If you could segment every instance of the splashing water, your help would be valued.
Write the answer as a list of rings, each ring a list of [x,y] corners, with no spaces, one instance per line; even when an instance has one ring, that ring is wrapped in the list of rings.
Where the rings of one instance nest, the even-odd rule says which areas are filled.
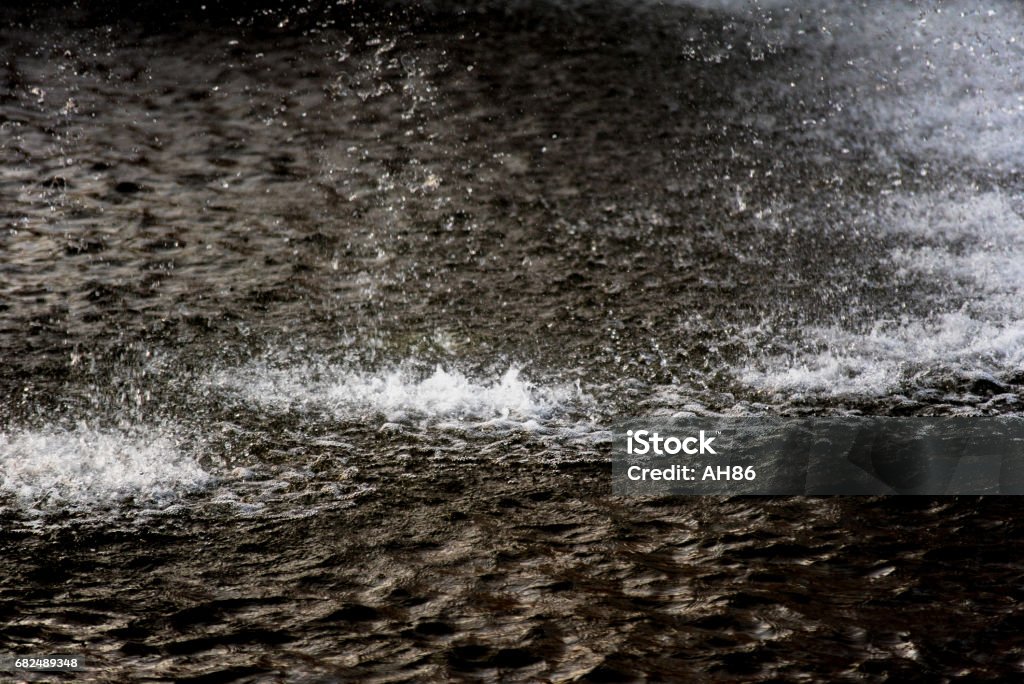
[[[326,410],[345,418],[360,418],[370,414],[379,414],[391,422],[417,419],[430,421],[452,419],[471,423],[498,419],[520,424],[552,418],[578,390],[565,387],[542,387],[522,379],[519,368],[511,367],[493,382],[471,379],[458,370],[447,370],[438,365],[429,376],[409,370],[414,364],[409,363],[380,373],[359,372],[332,366],[301,365],[287,368],[274,368],[258,363],[233,371],[221,371],[214,376],[212,384],[236,393],[253,403],[280,409],[297,408]]]
[[[194,460],[182,451],[174,437],[156,430],[134,429],[130,431],[100,430],[81,424],[70,430],[58,428],[0,433],[0,495],[12,498],[22,509],[104,508],[131,500],[150,503],[165,503],[206,484],[211,478]]]

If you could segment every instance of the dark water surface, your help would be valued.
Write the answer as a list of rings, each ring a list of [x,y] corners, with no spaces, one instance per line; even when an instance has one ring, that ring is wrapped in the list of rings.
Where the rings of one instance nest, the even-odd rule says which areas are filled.
[[[1024,540],[1014,498],[612,498],[608,424],[624,415],[1017,415],[1024,376],[1024,203],[1020,177],[1024,14],[1012,3],[536,2],[497,4],[191,5],[46,9],[30,6],[0,11],[0,631],[0,653],[85,653],[91,669],[65,678],[86,681],[370,681],[467,680],[1008,681],[1024,674]]]

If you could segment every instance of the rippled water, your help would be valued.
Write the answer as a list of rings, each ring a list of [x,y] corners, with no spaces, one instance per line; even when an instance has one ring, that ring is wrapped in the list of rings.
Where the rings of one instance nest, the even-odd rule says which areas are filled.
[[[86,681],[615,680],[874,681],[1017,678],[1024,668],[1019,527],[1010,498],[769,498],[629,500],[610,497],[609,424],[627,415],[985,415],[1017,413],[1024,376],[1024,238],[1021,8],[1010,2],[875,3],[702,0],[655,3],[537,1],[485,4],[201,5],[0,9],[0,540],[0,652],[87,654]]]

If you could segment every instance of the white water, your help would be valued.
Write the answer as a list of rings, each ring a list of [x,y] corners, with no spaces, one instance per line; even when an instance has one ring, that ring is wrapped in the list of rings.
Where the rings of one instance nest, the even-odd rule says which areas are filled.
[[[13,500],[19,508],[31,511],[45,510],[113,507],[130,500],[136,503],[165,504],[178,498],[181,494],[203,487],[211,477],[187,454],[180,448],[174,436],[158,430],[134,429],[130,432],[114,430],[102,430],[80,425],[70,430],[60,428],[0,432],[0,493],[3,499]]]
[[[1024,69],[1024,11],[1018,3],[992,2],[855,3],[823,1],[802,3],[708,0],[698,4],[723,9],[772,30],[758,34],[779,49],[793,48],[807,64],[785,95],[785,83],[774,84],[777,99],[828,97],[832,112],[801,132],[848,154],[858,150],[874,157],[880,169],[893,168],[892,184],[880,191],[889,198],[881,214],[867,217],[851,208],[848,225],[833,226],[834,230],[866,229],[901,244],[887,258],[895,280],[908,275],[932,283],[940,294],[927,301],[933,313],[917,319],[897,311],[876,320],[860,320],[852,309],[844,322],[803,329],[800,351],[752,361],[735,371],[740,381],[781,398],[806,395],[875,396],[927,387],[944,380],[1010,376],[1024,368],[1024,228],[1021,199],[1009,191],[981,190],[965,182],[951,179],[943,190],[919,195],[906,192],[894,158],[916,160],[922,178],[935,169],[1000,174],[1019,170],[1024,153],[1024,91],[1021,86]]]
[[[839,395],[880,395],[911,387],[927,386],[930,381],[947,377],[964,379],[1004,375],[1024,370],[1024,302],[1019,294],[1024,290],[1024,219],[1012,198],[997,192],[966,195],[954,192],[920,197],[896,196],[884,214],[881,228],[910,238],[916,245],[894,249],[889,256],[896,274],[913,273],[941,284],[948,294],[935,303],[940,312],[923,319],[906,317],[876,321],[867,333],[856,333],[835,325],[806,330],[805,337],[823,348],[818,351],[777,358],[749,365],[739,375],[744,382],[768,391]],[[962,301],[954,310],[940,311],[945,302]]]
[[[415,363],[408,362],[381,372],[368,373],[328,364],[303,364],[278,368],[257,362],[239,369],[223,370],[214,374],[210,384],[240,396],[251,403],[281,410],[316,410],[329,412],[340,418],[392,423],[424,421],[444,427],[486,424],[498,427],[529,429],[539,427],[540,423],[557,417],[569,403],[582,397],[579,389],[571,386],[540,386],[525,380],[515,366],[494,377],[472,378],[457,370],[438,366],[428,373],[414,371]]]

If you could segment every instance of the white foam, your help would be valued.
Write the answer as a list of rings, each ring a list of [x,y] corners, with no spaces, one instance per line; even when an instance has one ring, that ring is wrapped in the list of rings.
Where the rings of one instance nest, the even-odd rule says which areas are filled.
[[[676,3],[733,15],[718,28],[683,27],[682,53],[693,58],[761,61],[767,53],[779,54],[779,68],[752,68],[750,80],[736,83],[732,110],[717,114],[738,117],[741,124],[790,136],[828,167],[836,157],[874,158],[876,170],[893,174],[889,193],[911,185],[900,174],[1020,172],[1024,153],[1024,31],[1024,4],[1010,0],[923,0],[901,3],[836,0],[671,0]],[[757,359],[736,371],[742,381],[761,389],[784,394],[876,395],[927,384],[938,378],[960,378],[983,374],[1003,376],[1022,367],[1024,353],[1024,227],[1019,200],[1004,192],[983,192],[973,187],[895,198],[872,227],[872,218],[850,217],[857,230],[876,231],[889,242],[901,244],[888,258],[894,277],[933,284],[928,294],[934,313],[921,318],[858,319],[860,309],[852,308],[843,323],[800,330],[804,342],[789,354]],[[757,103],[758,115],[751,115],[749,102]]]
[[[740,379],[747,384],[771,392],[792,394],[881,396],[905,387],[928,385],[932,381],[950,375],[963,378],[1002,373],[1005,369],[1024,367],[1024,320],[986,321],[959,312],[940,315],[930,319],[878,323],[867,334],[858,334],[835,327],[807,330],[807,336],[823,348],[819,351],[786,357],[777,356],[749,365],[740,372]]]
[[[39,511],[60,508],[88,508],[118,505],[129,499],[139,502],[166,502],[205,484],[210,477],[195,461],[182,452],[173,437],[160,431],[145,433],[139,428],[131,432],[96,429],[81,425],[72,430],[53,429],[0,432],[0,498],[12,498],[20,508]]]
[[[462,423],[526,429],[555,415],[567,400],[580,394],[578,389],[569,387],[542,387],[525,380],[515,366],[495,378],[473,379],[459,371],[438,366],[429,374],[412,370],[417,365],[411,362],[382,372],[368,373],[331,365],[307,364],[281,368],[255,363],[240,369],[218,372],[213,376],[212,384],[238,394],[256,404],[283,409],[307,409],[327,410],[340,417],[355,418],[380,417],[387,423],[401,423],[413,420],[426,420],[441,426]]]
[[[826,103],[829,113],[802,122],[797,131],[813,143],[872,150],[881,158],[905,157],[949,167],[975,166],[1002,171],[1019,171],[1024,154],[1024,93],[1019,86],[1024,76],[1024,5],[1006,0],[894,3],[856,3],[843,0],[813,0],[797,3],[774,0],[674,0],[678,2],[733,14],[746,29],[749,39],[731,41],[734,53],[784,51],[795,68],[760,74],[749,95],[783,107],[787,101]],[[879,321],[860,334],[837,324],[804,331],[810,350],[757,361],[740,370],[740,377],[756,387],[778,391],[847,394],[888,392],[921,379],[920,373],[1001,373],[1020,366],[1024,320],[1024,220],[1017,200],[1005,193],[964,190],[893,198],[876,229],[915,241],[891,253],[896,275],[932,278],[948,296],[936,296],[936,314],[925,319]]]
[[[906,318],[876,322],[867,332],[859,333],[837,326],[824,326],[804,331],[816,350],[760,360],[743,368],[739,376],[746,383],[767,391],[832,395],[881,395],[908,387],[927,385],[930,380],[942,377],[970,378],[982,375],[998,376],[1024,368],[1024,301],[1019,294],[1024,290],[1024,222],[1012,199],[999,192],[963,197],[963,193],[953,191],[940,195],[895,198],[883,213],[880,230],[921,240],[926,243],[894,249],[889,257],[898,276],[917,275],[938,284],[941,295],[937,307],[950,300],[963,302],[957,310],[940,313],[922,319]]]
[[[955,190],[941,195],[930,194],[923,197],[895,198],[886,212],[886,226],[890,232],[923,239],[924,243],[894,249],[889,256],[899,275],[916,274],[932,281],[959,286],[959,295],[967,301],[964,309],[983,320],[1014,319],[1024,317],[1024,305],[1019,294],[1024,288],[1024,222],[1019,203],[1001,192],[982,193],[964,198]]]

